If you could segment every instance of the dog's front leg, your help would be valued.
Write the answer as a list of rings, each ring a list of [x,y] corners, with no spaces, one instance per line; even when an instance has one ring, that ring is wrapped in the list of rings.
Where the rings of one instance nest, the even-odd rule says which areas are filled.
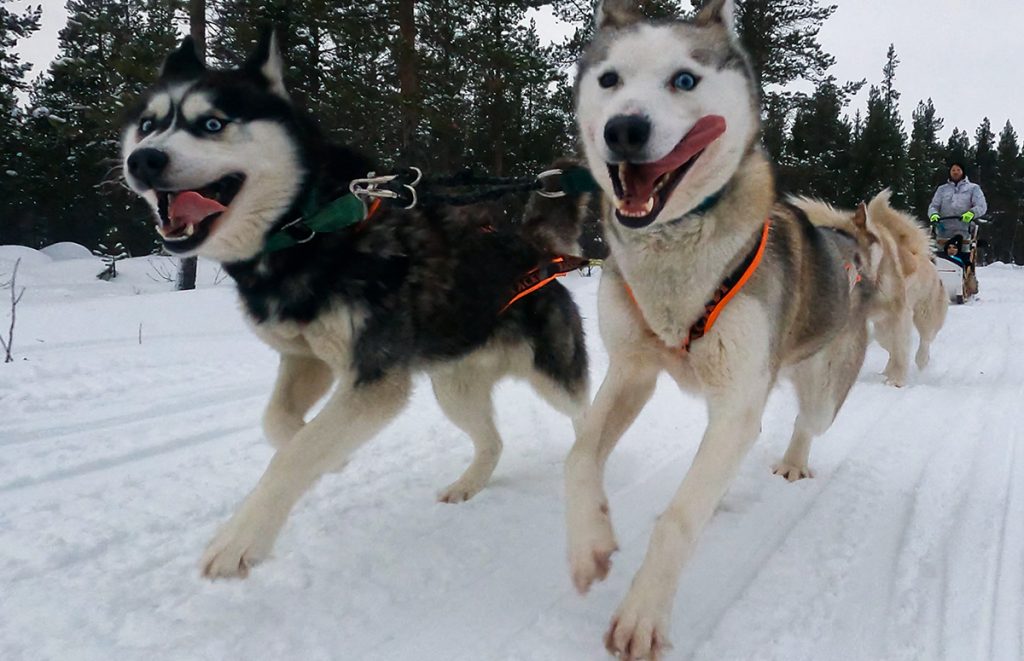
[[[612,356],[608,372],[593,405],[584,415],[576,441],[567,459],[565,468],[568,551],[573,582],[580,593],[586,593],[593,582],[605,578],[610,568],[610,558],[617,548],[603,483],[605,463],[613,448],[653,394],[659,369],[634,355]]]
[[[669,622],[680,573],[691,555],[701,531],[710,518],[737,471],[741,461],[758,434],[769,383],[755,379],[709,395],[709,425],[691,467],[668,508],[657,521],[643,565],[635,577],[628,593],[614,617],[604,640],[608,650],[624,659],[657,659],[670,645],[668,641]]]
[[[324,472],[335,470],[362,444],[370,439],[405,406],[410,390],[410,377],[405,373],[386,377],[372,384],[355,386],[349,382],[339,386],[321,412],[301,429],[294,438],[276,453],[263,476],[232,518],[224,526],[209,545],[201,560],[201,573],[209,579],[247,577],[249,568],[267,557],[280,530],[293,506]]]

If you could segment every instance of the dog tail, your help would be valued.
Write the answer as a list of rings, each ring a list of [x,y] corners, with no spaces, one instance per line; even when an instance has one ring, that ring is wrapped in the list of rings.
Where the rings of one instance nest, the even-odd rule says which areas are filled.
[[[928,231],[911,216],[894,208],[891,203],[891,190],[885,189],[869,202],[869,212],[873,221],[886,228],[895,240],[898,247],[900,260],[904,274],[908,276],[916,271],[918,264],[930,261],[931,254],[934,252],[933,241]]]
[[[579,242],[585,221],[590,213],[591,194],[571,195],[554,198],[545,197],[537,192],[532,192],[525,209],[521,232],[523,236],[535,249],[544,254],[582,256],[582,250]],[[564,169],[580,166],[576,161],[566,158],[555,160],[550,169]]]

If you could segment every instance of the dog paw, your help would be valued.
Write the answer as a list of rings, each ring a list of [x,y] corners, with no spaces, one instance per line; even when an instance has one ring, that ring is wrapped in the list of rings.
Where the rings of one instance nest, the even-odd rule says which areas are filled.
[[[438,493],[438,501],[442,503],[451,504],[457,504],[467,501],[480,492],[486,484],[486,481],[480,481],[463,479],[459,479]]]
[[[273,537],[263,533],[258,526],[247,526],[235,518],[227,523],[210,543],[204,553],[200,562],[201,576],[210,580],[223,579],[244,579],[248,577],[250,569],[264,560],[269,556],[273,543]]]
[[[635,600],[631,594],[620,608],[612,621],[604,639],[605,646],[608,651],[622,661],[638,661],[642,660],[657,661],[672,647],[667,636],[668,626],[666,612]]]
[[[793,482],[808,478],[814,478],[814,472],[806,466],[797,466],[784,462],[780,462],[772,466],[772,470],[773,474],[783,477],[789,482]]]
[[[605,508],[597,518],[586,526],[586,530],[570,532],[569,550],[570,570],[574,585],[580,594],[586,594],[593,583],[606,579],[612,566],[611,557],[618,549],[607,511]]]
[[[885,382],[886,385],[894,387],[899,388],[905,387],[906,383],[905,378],[896,376],[886,375]]]

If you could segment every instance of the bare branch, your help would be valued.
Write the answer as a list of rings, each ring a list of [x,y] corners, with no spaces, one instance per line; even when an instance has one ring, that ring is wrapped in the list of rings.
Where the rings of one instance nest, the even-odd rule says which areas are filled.
[[[0,346],[5,350],[5,363],[9,363],[13,362],[12,350],[13,344],[13,338],[16,321],[16,307],[21,300],[25,292],[25,287],[21,288],[20,292],[15,293],[17,289],[16,280],[17,274],[21,259],[19,258],[15,262],[10,281],[4,286],[9,286],[10,290],[11,310],[11,318],[7,338],[0,337]]]

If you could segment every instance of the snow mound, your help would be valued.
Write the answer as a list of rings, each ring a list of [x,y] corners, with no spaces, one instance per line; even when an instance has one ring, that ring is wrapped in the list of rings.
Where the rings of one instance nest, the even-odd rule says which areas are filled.
[[[14,262],[20,259],[22,264],[26,266],[33,265],[42,265],[52,262],[51,258],[38,250],[24,246],[14,245],[0,245],[0,270],[6,270],[13,267]]]
[[[72,242],[60,242],[42,248],[40,252],[55,261],[65,261],[79,259],[88,259],[94,257],[89,249],[82,245]]]

